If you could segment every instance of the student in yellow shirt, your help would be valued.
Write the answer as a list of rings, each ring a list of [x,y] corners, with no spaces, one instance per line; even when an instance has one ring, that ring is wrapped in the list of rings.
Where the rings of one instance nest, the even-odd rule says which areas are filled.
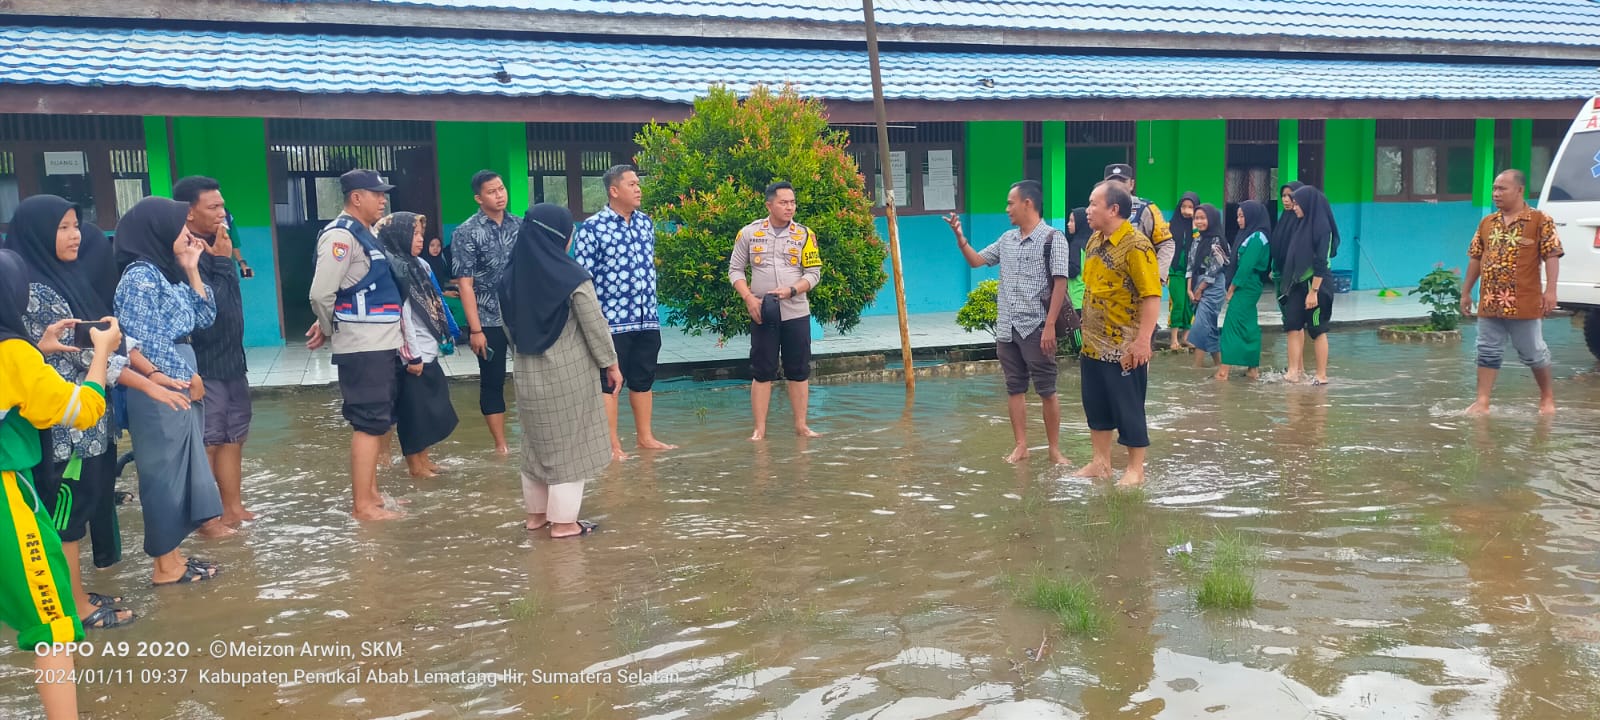
[[[82,431],[94,426],[106,410],[104,391],[108,361],[122,341],[116,319],[105,317],[106,328],[89,331],[96,353],[82,385],[66,382],[44,359],[40,348],[30,343],[23,317],[28,301],[29,279],[25,264],[14,252],[0,249],[0,492],[4,492],[4,509],[0,509],[0,620],[17,631],[19,647],[35,654],[35,667],[42,672],[37,687],[48,720],[74,720],[78,717],[72,656],[62,650],[51,651],[51,644],[82,641],[83,633],[60,540],[32,482],[31,470],[42,458],[39,430],[62,424]],[[46,333],[46,351],[67,351],[54,338],[60,333]],[[62,321],[63,328],[79,321]]]

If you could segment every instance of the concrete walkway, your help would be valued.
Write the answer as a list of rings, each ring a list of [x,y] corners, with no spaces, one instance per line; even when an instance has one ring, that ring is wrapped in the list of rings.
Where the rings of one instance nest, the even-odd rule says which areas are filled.
[[[308,352],[300,342],[284,346],[247,348],[249,383],[256,388],[335,385],[337,376],[327,351]],[[690,366],[699,367],[744,363],[748,355],[748,340],[741,336],[719,346],[714,335],[691,336],[676,328],[663,328],[662,366]],[[1425,318],[1428,313],[1417,297],[1379,298],[1376,291],[1359,291],[1335,296],[1332,321],[1334,326]],[[867,316],[849,335],[842,335],[830,328],[824,337],[813,345],[814,356],[884,353],[898,354],[900,346],[897,321],[894,315]],[[967,332],[956,324],[954,312],[914,314],[908,319],[913,350],[929,350],[993,344],[987,332]],[[475,377],[478,373],[477,361],[464,346],[455,355],[440,359],[443,368],[449,377]],[[1259,308],[1262,327],[1273,328],[1282,324],[1274,299],[1264,296]]]

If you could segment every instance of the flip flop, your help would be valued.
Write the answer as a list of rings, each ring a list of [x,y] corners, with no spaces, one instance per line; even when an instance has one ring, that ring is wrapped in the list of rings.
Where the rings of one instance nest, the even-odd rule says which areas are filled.
[[[191,558],[187,561],[184,574],[176,580],[160,583],[151,583],[156,587],[180,584],[190,584],[209,580],[220,574],[221,568],[215,563]]]
[[[546,522],[539,526],[530,528],[525,525],[525,529],[529,532],[534,532],[545,529],[551,526],[551,522],[547,520]]]
[[[598,531],[599,527],[598,524],[589,521],[579,520],[577,524],[582,528],[579,533],[563,536],[550,536],[554,539],[571,539],[584,537]]]
[[[115,605],[123,602],[124,598],[104,595],[99,593],[89,592],[88,595],[91,604],[98,608],[102,608]]]
[[[81,623],[85,630],[95,630],[108,629],[125,626],[132,623],[137,619],[137,615],[132,613],[125,619],[120,618],[119,613],[124,609],[109,606],[98,606],[95,611],[82,619]]]

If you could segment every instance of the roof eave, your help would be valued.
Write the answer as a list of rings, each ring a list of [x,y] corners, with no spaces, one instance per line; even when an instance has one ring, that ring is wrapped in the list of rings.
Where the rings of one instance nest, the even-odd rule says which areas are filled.
[[[229,23],[237,31],[240,23],[341,25],[346,26],[428,28],[477,31],[488,30],[556,35],[634,38],[640,36],[736,40],[762,39],[795,42],[864,42],[859,25],[829,22],[750,20],[486,9],[463,9],[405,5],[374,6],[336,3],[285,3],[266,0],[152,0],[144,3],[125,0],[74,0],[73,18]],[[1237,52],[1334,55],[1427,56],[1461,58],[1600,62],[1600,45],[1533,44],[1478,41],[1401,40],[1374,38],[1341,39],[1279,35],[1194,34],[1020,30],[1000,28],[879,25],[880,42],[916,45],[1001,46],[1011,49],[1025,48],[1140,51]],[[61,0],[7,0],[9,16],[61,17]]]

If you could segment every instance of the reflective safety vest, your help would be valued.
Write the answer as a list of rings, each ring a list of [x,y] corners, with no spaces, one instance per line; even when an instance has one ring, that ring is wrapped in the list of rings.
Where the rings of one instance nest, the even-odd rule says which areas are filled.
[[[376,324],[398,323],[401,319],[403,299],[386,257],[375,238],[367,227],[347,216],[340,216],[323,229],[323,234],[334,228],[344,229],[352,235],[371,262],[367,274],[353,285],[337,291],[333,308],[334,320],[341,322]]]

